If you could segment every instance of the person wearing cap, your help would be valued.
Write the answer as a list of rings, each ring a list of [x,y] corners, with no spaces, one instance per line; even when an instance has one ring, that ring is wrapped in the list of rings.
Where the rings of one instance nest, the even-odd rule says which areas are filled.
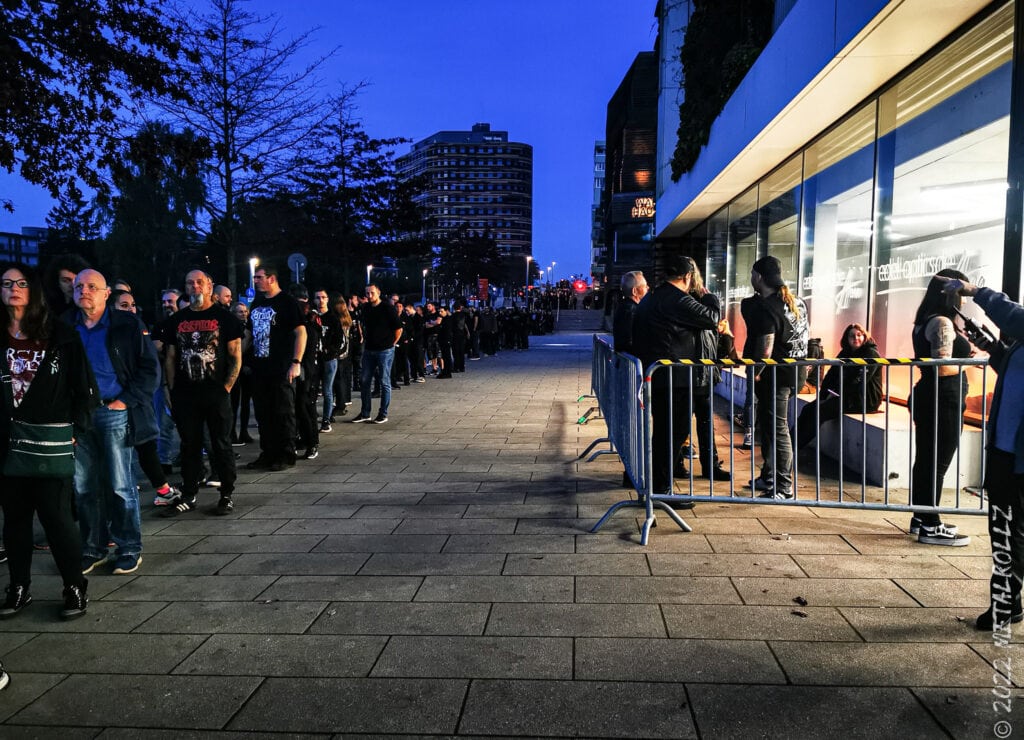
[[[647,294],[637,306],[633,326],[633,347],[644,369],[659,360],[699,359],[701,350],[701,331],[716,329],[720,315],[714,308],[704,305],[690,294],[696,265],[689,257],[670,255],[665,264],[665,281]],[[707,368],[672,367],[654,373],[652,383],[653,434],[652,439],[652,490],[657,494],[671,493],[672,479],[682,443],[693,430],[692,387],[709,382]]]
[[[802,383],[802,368],[762,366],[755,369],[756,425],[763,459],[760,475],[748,483],[748,487],[762,492],[759,497],[786,500],[794,499],[792,471],[793,451],[789,428],[789,402]],[[781,262],[773,256],[765,256],[755,262],[751,272],[751,286],[762,297],[761,310],[746,316],[748,336],[752,338],[752,353],[747,358],[755,360],[770,359],[776,361],[806,357],[809,331],[807,308],[803,301],[789,290],[782,275]]]

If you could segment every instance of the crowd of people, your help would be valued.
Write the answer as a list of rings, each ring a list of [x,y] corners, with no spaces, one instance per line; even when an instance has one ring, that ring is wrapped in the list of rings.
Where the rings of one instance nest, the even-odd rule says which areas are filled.
[[[36,517],[63,581],[62,619],[73,619],[87,612],[88,575],[106,567],[119,576],[137,572],[144,560],[138,469],[152,487],[159,516],[172,517],[197,510],[202,488],[217,489],[209,514],[232,513],[239,447],[259,442],[259,453],[247,469],[279,471],[319,456],[320,437],[347,415],[357,392],[360,408],[348,421],[386,424],[393,391],[435,378],[443,381],[466,371],[468,362],[503,351],[526,351],[539,312],[471,307],[461,300],[404,305],[397,294],[385,298],[373,283],[356,296],[300,284],[283,285],[274,266],[259,266],[254,272],[255,301],[235,302],[231,290],[200,268],[188,271],[181,285],[160,292],[160,317],[144,323],[129,280],[104,275],[73,254],[53,260],[45,274],[28,264],[4,264],[0,289],[7,329],[0,338],[6,362],[0,367],[5,412],[0,415],[0,502],[4,515],[0,562],[7,560],[10,579],[0,611],[0,619],[12,618],[31,604],[31,560],[37,546]],[[249,433],[251,416],[256,417],[257,439]],[[176,467],[181,479],[175,486],[170,479]]]
[[[989,525],[994,557],[990,608],[975,621],[979,630],[1005,629],[1011,623],[1024,621],[1021,599],[1024,559],[1024,385],[1024,353],[1017,352],[1024,337],[1024,308],[1001,293],[969,283],[965,275],[949,268],[932,276],[910,328],[915,356],[955,360],[973,356],[976,346],[989,353],[998,376],[988,426],[985,488],[989,497]],[[747,330],[743,357],[782,364],[749,366],[745,411],[734,419],[746,433],[745,446],[752,447],[751,430],[757,433],[761,459],[760,474],[746,484],[759,498],[794,500],[794,449],[815,439],[819,425],[847,413],[870,413],[878,410],[883,396],[880,367],[863,363],[832,367],[818,383],[817,396],[793,422],[790,401],[807,380],[807,367],[782,362],[808,357],[808,307],[788,289],[779,260],[767,255],[753,264],[750,277],[752,292],[739,306]],[[665,261],[665,281],[651,291],[641,271],[623,275],[620,300],[613,313],[613,337],[616,350],[637,356],[645,369],[660,359],[707,360],[738,357],[718,299],[704,287],[698,267],[689,257],[673,256]],[[923,367],[910,395],[916,434],[910,505],[915,508],[908,528],[920,544],[960,547],[971,540],[931,508],[941,506],[943,482],[959,443],[968,385],[962,366],[954,363]],[[652,375],[652,490],[657,494],[671,494],[672,479],[687,476],[683,451],[697,444],[703,478],[731,482],[731,472],[724,469],[715,449],[711,393],[717,366],[668,365]],[[880,357],[877,346],[865,327],[855,322],[844,329],[838,357],[869,360]],[[1011,341],[1005,343],[970,332],[960,311],[963,296],[971,296]]]

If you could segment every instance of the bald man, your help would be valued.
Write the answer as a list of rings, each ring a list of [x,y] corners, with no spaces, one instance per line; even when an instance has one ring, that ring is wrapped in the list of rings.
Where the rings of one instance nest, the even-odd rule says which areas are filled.
[[[101,404],[92,414],[92,429],[80,431],[77,437],[75,482],[77,511],[83,540],[83,574],[88,574],[113,559],[113,574],[130,574],[137,570],[142,560],[140,503],[132,463],[133,446],[157,438],[157,428],[151,402],[158,381],[158,359],[147,330],[133,313],[107,308],[110,292],[103,274],[87,268],[76,275],[74,283],[74,300],[78,309],[74,318],[74,325],[82,340],[100,392]],[[116,549],[111,556],[108,545],[112,540]]]

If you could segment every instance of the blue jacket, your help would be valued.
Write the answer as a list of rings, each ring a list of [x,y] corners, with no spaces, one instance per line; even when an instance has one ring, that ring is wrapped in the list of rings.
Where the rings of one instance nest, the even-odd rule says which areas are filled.
[[[106,345],[122,392],[118,398],[127,405],[129,427],[128,444],[134,446],[156,439],[158,435],[158,427],[151,399],[158,383],[158,356],[144,324],[133,313],[107,308],[110,323],[106,338]],[[81,321],[81,311],[76,311],[69,315],[74,325]]]

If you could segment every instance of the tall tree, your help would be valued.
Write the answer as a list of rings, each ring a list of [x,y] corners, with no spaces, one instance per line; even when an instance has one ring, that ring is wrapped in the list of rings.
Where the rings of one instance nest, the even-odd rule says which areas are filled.
[[[211,246],[222,250],[230,284],[235,285],[239,256],[237,213],[240,202],[274,190],[292,169],[294,159],[308,144],[313,134],[329,115],[331,110],[319,94],[321,68],[334,52],[314,58],[310,63],[299,63],[299,55],[310,39],[312,30],[291,39],[283,39],[274,16],[260,16],[245,8],[245,0],[210,0],[206,11],[187,10],[180,21],[190,30],[184,44],[190,55],[183,58],[183,71],[190,80],[193,98],[189,101],[161,100],[157,103],[184,127],[208,139],[212,146],[214,168],[206,206],[210,220],[209,235]]]
[[[452,295],[465,295],[468,287],[474,293],[478,278],[486,278],[493,283],[503,278],[502,257],[495,240],[488,230],[482,232],[470,229],[466,224],[462,224],[454,231],[448,234],[442,242],[435,269],[438,281],[450,289]]]
[[[165,0],[4,0],[0,5],[0,168],[48,189],[54,198],[80,199],[79,180],[96,189],[103,186],[100,173],[113,161],[120,139],[119,111],[145,94],[178,99],[184,95],[180,78],[175,74],[173,63],[181,54],[175,25],[164,15]],[[0,197],[0,206],[13,211],[11,201]]]
[[[190,131],[176,132],[168,124],[150,123],[145,125],[123,145],[121,156],[111,170],[115,194],[108,197],[101,195],[97,202],[109,229],[101,262],[110,272],[130,279],[139,302],[153,301],[158,290],[180,283],[187,265],[201,260],[195,236],[198,215],[205,201],[205,174],[209,157],[209,144]]]

